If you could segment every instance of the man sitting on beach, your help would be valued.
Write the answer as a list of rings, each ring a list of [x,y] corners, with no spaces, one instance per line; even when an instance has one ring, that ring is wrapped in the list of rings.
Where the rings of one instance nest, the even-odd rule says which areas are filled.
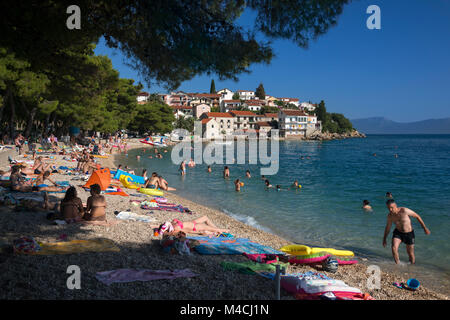
[[[151,176],[146,182],[144,185],[144,188],[158,188],[159,186],[159,178],[157,172],[153,172]]]
[[[387,223],[385,229],[383,240],[383,247],[387,247],[386,238],[390,231],[393,222],[396,226],[396,227],[393,233],[392,242],[392,253],[396,264],[400,263],[398,249],[401,242],[405,242],[410,263],[413,264],[415,263],[414,247],[415,239],[414,231],[411,222],[410,217],[416,218],[423,228],[426,235],[430,235],[430,232],[419,215],[410,209],[403,207],[398,207],[393,199],[388,199],[386,203],[389,213],[387,217]]]

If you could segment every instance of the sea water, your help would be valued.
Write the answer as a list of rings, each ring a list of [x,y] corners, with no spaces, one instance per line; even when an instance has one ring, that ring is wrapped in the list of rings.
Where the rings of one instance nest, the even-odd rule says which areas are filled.
[[[163,159],[156,158],[153,149],[136,149],[118,157],[118,162],[131,167],[139,174],[145,167],[149,175],[155,170],[177,189],[176,193],[193,201],[219,210],[245,223],[284,237],[296,243],[314,246],[350,249],[369,263],[379,265],[382,270],[400,272],[406,277],[415,277],[422,283],[449,295],[450,273],[450,135],[370,135],[364,139],[352,139],[328,141],[279,141],[279,170],[277,174],[267,177],[273,186],[282,185],[281,191],[266,188],[260,174],[260,165],[229,164],[231,178],[223,179],[223,164],[211,164],[212,173],[207,173],[207,164],[198,164],[193,168],[187,167],[186,176],[180,177],[178,166],[172,163],[169,148]],[[398,205],[407,207],[418,213],[432,233],[426,236],[417,220],[412,219],[416,237],[416,266],[405,265],[408,260],[405,246],[401,244],[399,252],[402,264],[395,266],[392,259],[390,244],[393,227],[387,241],[389,245],[385,248],[381,245],[388,212],[385,203],[385,192],[391,192]],[[369,200],[374,211],[366,212],[361,209],[363,200]],[[244,184],[240,192],[236,192],[233,183],[238,177]],[[295,190],[287,188],[297,179],[303,188]],[[252,178],[245,178],[245,170],[250,170]],[[140,154],[140,160],[135,159]]]

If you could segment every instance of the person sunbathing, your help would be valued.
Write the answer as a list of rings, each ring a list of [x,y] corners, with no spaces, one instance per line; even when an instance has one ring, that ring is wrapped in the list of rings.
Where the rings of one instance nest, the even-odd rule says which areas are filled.
[[[160,187],[159,183],[160,183],[158,175],[156,172],[153,172],[151,176],[146,182],[144,186],[144,188],[158,188]]]
[[[32,169],[34,170],[34,174],[40,174],[43,172],[47,171],[51,166],[50,164],[45,164],[42,159],[42,156],[40,156],[35,159],[33,168]]]
[[[151,226],[154,228],[158,228],[158,234],[165,234],[174,235],[180,232],[195,234],[200,234],[209,235],[220,234],[224,232],[230,232],[226,229],[219,228],[212,223],[210,219],[206,215],[192,221],[188,221],[182,222],[178,219],[174,219],[170,222],[167,221],[159,226]]]
[[[60,186],[50,178],[50,171],[45,171],[45,172],[37,176],[36,180],[34,181],[34,185],[39,189],[36,191],[45,191],[56,192],[63,191],[67,189],[67,187],[64,187]],[[46,180],[50,181],[55,186],[48,186],[45,182]]]
[[[91,196],[87,200],[86,212],[83,219],[89,221],[106,221],[106,214],[105,210],[107,205],[104,196],[100,194],[101,192],[101,188],[98,184],[94,184],[90,186],[90,190]]]
[[[161,176],[158,176],[158,183],[159,187],[161,190],[170,191],[176,191],[176,189],[168,186],[168,182]]]
[[[29,181],[26,180],[21,173],[21,166],[13,166],[11,170],[10,180],[11,188],[12,191],[25,192],[26,192],[39,191],[31,185],[31,180]]]
[[[85,207],[84,209],[81,199],[77,195],[77,191],[75,187],[71,186],[67,191],[64,198],[60,204],[60,211],[63,219],[67,222],[77,222],[82,221],[83,217],[85,213]]]

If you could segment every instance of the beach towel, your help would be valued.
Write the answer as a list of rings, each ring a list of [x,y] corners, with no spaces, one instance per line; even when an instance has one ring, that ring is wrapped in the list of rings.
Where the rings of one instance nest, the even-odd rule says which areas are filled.
[[[103,238],[97,238],[99,239],[83,240],[75,240],[64,242],[45,243],[37,242],[40,246],[41,250],[35,252],[31,252],[27,254],[42,255],[67,254],[77,253],[94,252],[110,252],[108,251],[117,252],[121,250],[116,246],[112,240]]]
[[[191,213],[193,212],[186,207],[181,206],[183,205],[169,204],[161,204],[156,202],[155,201],[153,205],[146,204],[142,204],[141,207],[142,209],[151,210],[170,211],[178,212],[182,213],[193,214]]]
[[[243,255],[247,258],[255,262],[269,264],[278,262],[278,257],[277,255],[259,254],[252,254],[244,253]]]
[[[242,238],[220,238],[198,237],[189,237],[189,239],[196,240],[199,242],[199,245],[194,248],[198,253],[208,255],[239,255],[244,253],[251,254],[275,254],[282,255],[285,254],[272,248],[252,241],[248,239]]]
[[[157,219],[150,217],[146,216],[137,214],[132,212],[124,211],[122,211],[116,215],[116,218],[122,220],[128,220],[132,221],[147,222],[145,223],[152,222],[153,222]]]
[[[265,272],[276,272],[276,264],[263,264],[251,261],[243,262],[222,261],[221,264],[224,270],[235,270],[240,272],[240,273],[253,275],[260,271]],[[282,269],[282,267],[287,267],[287,264],[282,263],[278,263]]]
[[[168,279],[173,279],[185,277],[194,277],[199,275],[194,273],[189,269],[161,270],[137,269],[118,269],[109,271],[97,272],[95,277],[101,282],[107,285],[118,282],[123,283],[123,282],[146,281]]]

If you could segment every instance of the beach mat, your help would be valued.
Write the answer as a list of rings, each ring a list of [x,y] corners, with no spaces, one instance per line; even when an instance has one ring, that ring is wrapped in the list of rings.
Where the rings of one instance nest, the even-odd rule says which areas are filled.
[[[107,285],[114,283],[121,283],[139,281],[166,280],[180,278],[187,278],[199,276],[193,272],[189,269],[161,270],[137,269],[118,269],[114,270],[99,272],[97,272],[95,276],[97,280]]]
[[[44,255],[67,254],[77,253],[92,252],[106,252],[110,251],[115,252],[119,252],[120,250],[111,239],[100,238],[99,239],[85,240],[74,240],[65,242],[45,243],[39,243],[41,250],[36,252],[30,253],[36,255]]]
[[[268,246],[262,245],[245,238],[220,238],[198,237],[189,237],[189,239],[196,240],[200,243],[194,248],[199,254],[210,255],[240,255],[244,253],[251,254],[273,254],[284,255],[284,253],[274,249]]]

